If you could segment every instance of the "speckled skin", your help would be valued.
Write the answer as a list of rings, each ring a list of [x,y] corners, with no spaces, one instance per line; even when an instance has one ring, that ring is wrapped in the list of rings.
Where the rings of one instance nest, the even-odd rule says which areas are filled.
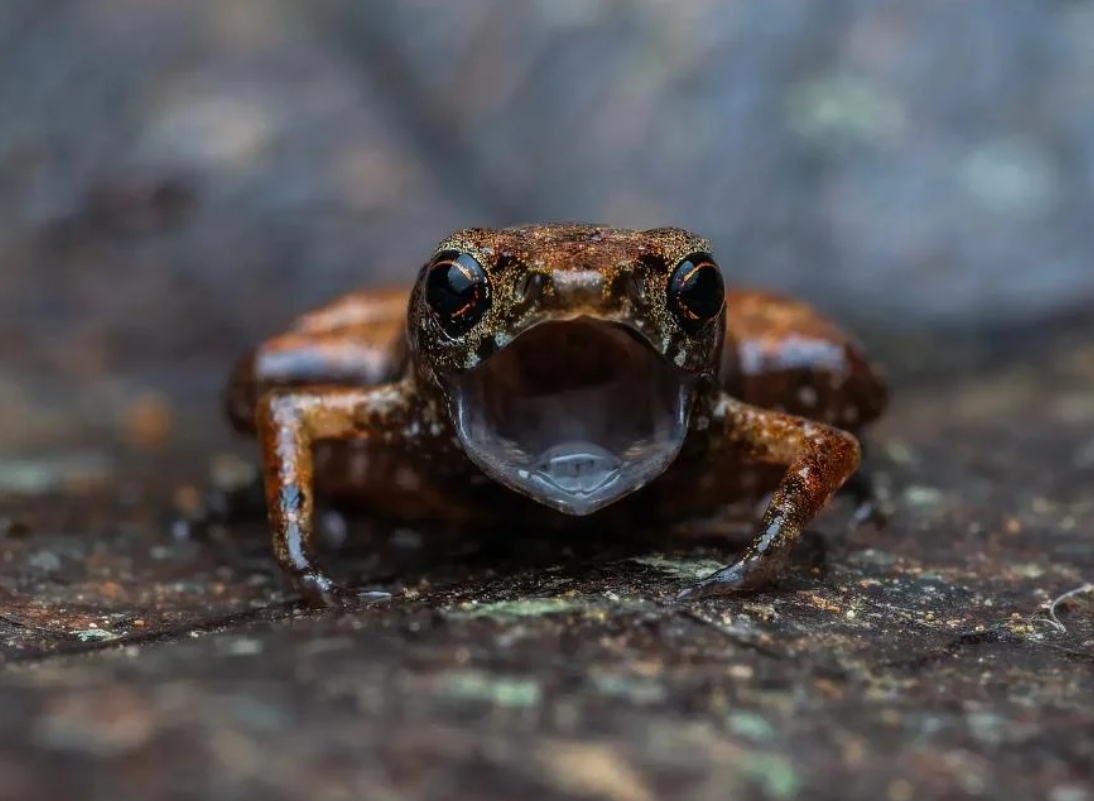
[[[571,525],[576,521],[496,484],[466,457],[456,437],[441,376],[474,366],[537,322],[586,316],[632,325],[665,358],[696,376],[688,436],[676,460],[658,479],[593,515],[602,525],[673,524],[774,491],[751,544],[736,562],[683,591],[681,598],[760,588],[779,574],[804,527],[857,470],[861,453],[855,433],[882,414],[887,390],[854,342],[806,305],[776,295],[728,289],[724,309],[697,333],[684,333],[666,307],[665,286],[675,264],[690,253],[710,250],[708,242],[682,229],[626,230],[590,225],[560,224],[461,230],[439,243],[435,253],[456,250],[472,254],[489,273],[493,302],[487,315],[462,337],[445,336],[422,299],[426,262],[412,290],[356,292],[300,319],[289,332],[269,340],[238,364],[226,392],[226,412],[237,429],[257,434],[263,450],[267,499],[277,561],[312,602],[335,605],[348,595],[316,563],[312,522],[315,492],[363,503],[376,516],[407,522],[441,521],[475,525]]]

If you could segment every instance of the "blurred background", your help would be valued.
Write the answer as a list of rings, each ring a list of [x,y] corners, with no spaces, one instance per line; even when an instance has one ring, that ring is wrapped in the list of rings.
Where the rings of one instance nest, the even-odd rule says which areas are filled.
[[[787,0],[541,0],[519,4],[497,0],[375,2],[321,0],[9,0],[0,6],[0,446],[11,452],[119,433],[139,442],[165,434],[170,417],[192,409],[193,430],[222,431],[216,395],[234,358],[297,314],[352,287],[409,279],[437,239],[455,227],[569,219],[629,226],[682,225],[710,237],[730,281],[795,292],[837,316],[884,356],[889,343],[929,341],[918,359],[942,358],[947,338],[988,337],[1020,342],[1031,332],[1089,317],[1094,296],[1094,4],[1061,0],[979,0],[901,5],[852,0],[804,4]]]

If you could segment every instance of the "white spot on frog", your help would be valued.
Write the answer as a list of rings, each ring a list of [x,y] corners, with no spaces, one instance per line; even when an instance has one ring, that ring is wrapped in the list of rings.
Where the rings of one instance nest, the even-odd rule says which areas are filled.
[[[369,403],[372,412],[381,416],[389,413],[400,406],[403,401],[403,397],[399,388],[393,386],[391,387],[381,387],[373,390],[369,397]]]

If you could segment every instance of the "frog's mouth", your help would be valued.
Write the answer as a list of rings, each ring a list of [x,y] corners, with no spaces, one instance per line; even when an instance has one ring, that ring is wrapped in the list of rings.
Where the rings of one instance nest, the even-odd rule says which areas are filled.
[[[687,429],[692,379],[661,356],[637,333],[622,325],[582,317],[575,320],[544,322],[526,331],[482,363],[449,382],[458,436],[468,456],[494,479],[566,514],[587,515],[646,484],[664,471],[680,451]]]

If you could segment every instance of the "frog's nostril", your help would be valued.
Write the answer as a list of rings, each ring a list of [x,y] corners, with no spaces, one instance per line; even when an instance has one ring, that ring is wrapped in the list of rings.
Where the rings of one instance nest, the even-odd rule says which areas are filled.
[[[531,303],[536,301],[540,296],[546,283],[546,276],[541,273],[528,273],[523,276],[518,283],[516,288],[520,301],[526,303]]]

